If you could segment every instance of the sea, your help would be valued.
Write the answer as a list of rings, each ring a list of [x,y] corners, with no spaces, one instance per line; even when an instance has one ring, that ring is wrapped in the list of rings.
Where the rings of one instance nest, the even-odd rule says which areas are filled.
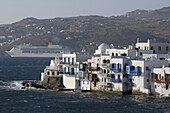
[[[51,58],[18,58],[4,57],[0,57],[0,113],[170,113],[170,98],[168,97],[153,96],[143,95],[126,95],[111,93],[95,92],[86,92],[84,93],[67,91],[65,92],[58,92],[50,90],[38,89],[32,88],[22,89],[22,84],[21,84],[23,80],[40,80],[40,75],[43,71],[46,66],[49,65]]]

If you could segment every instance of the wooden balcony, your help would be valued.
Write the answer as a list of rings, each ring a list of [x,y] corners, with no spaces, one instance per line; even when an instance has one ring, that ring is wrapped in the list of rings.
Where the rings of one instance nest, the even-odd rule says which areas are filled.
[[[161,80],[157,79],[151,79],[151,82],[164,83],[170,83],[170,81]]]

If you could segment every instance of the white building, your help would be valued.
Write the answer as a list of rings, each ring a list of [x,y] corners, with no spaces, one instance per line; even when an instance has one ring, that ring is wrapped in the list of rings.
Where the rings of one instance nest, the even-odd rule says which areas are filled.
[[[110,47],[106,44],[101,44],[95,52],[93,56],[82,54],[63,54],[62,57],[56,57],[55,61],[52,59],[50,66],[46,68],[44,73],[42,75],[42,82],[45,76],[62,76],[62,82],[66,89],[73,89],[89,91],[90,90],[113,91],[119,91],[125,93],[142,92],[140,93],[151,94],[170,95],[170,88],[169,90],[170,82],[170,66],[168,61],[169,57],[169,43],[157,43],[154,41],[147,40],[149,41],[146,43],[140,43],[138,39],[136,46],[139,49],[132,47],[129,49],[125,48],[121,48],[115,49],[117,48]]]
[[[164,67],[164,66],[161,68],[153,68],[151,72],[151,93],[154,94],[158,94],[164,96],[170,96],[170,67]]]
[[[138,39],[136,44],[136,48],[143,50],[153,50],[153,53],[156,54],[168,54],[170,50],[170,43],[169,42],[165,43],[156,42],[156,39],[149,40],[146,42],[139,42],[139,39]]]

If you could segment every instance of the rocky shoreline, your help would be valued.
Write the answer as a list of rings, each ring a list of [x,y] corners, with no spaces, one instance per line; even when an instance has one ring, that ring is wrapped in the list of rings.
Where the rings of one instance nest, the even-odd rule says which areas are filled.
[[[113,94],[122,95],[147,95],[145,94],[140,92],[134,91],[133,93],[129,93],[129,92],[124,93],[120,91],[116,91],[104,90],[89,90],[91,91],[83,90],[71,89],[67,89],[63,86],[57,87],[51,84],[44,83],[40,81],[35,80],[33,81],[23,81],[22,84],[23,85],[22,89],[28,88],[31,87],[42,89],[46,89],[56,91],[68,91],[83,92],[95,92],[93,93],[100,92]]]

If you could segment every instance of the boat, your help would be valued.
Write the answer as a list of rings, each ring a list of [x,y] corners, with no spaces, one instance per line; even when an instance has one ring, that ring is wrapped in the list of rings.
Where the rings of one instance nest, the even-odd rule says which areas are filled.
[[[18,45],[14,47],[9,51],[6,51],[6,53],[7,53],[12,57],[52,57],[61,56],[64,52],[66,55],[66,53],[70,54],[68,53],[72,53],[73,50],[69,48],[60,46],[61,45],[56,45],[40,46],[33,46],[30,44],[25,44],[21,45]]]

